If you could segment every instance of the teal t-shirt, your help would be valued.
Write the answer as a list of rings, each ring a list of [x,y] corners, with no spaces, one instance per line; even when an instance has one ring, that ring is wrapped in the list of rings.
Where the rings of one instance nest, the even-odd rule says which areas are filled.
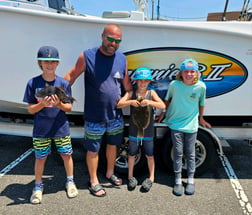
[[[206,88],[205,84],[203,82],[199,81],[193,85],[186,85],[181,81],[175,80],[171,82],[166,95],[165,100],[171,99],[166,115],[166,117],[164,121],[167,126],[174,130],[177,130],[182,132],[191,133],[197,132],[199,124],[198,118],[199,112],[199,106],[204,106],[205,102]]]

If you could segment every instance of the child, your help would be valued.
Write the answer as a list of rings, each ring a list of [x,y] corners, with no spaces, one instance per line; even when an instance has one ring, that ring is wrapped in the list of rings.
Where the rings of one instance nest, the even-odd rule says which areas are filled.
[[[186,59],[182,64],[179,71],[176,76],[176,80],[172,81],[170,85],[165,98],[165,102],[168,108],[166,115],[165,122],[171,130],[171,135],[174,151],[174,158],[173,165],[175,176],[175,184],[173,189],[173,193],[178,196],[182,196],[182,179],[181,181],[183,149],[185,149],[185,153],[187,164],[187,170],[188,178],[185,190],[185,194],[190,195],[194,194],[195,190],[194,178],[195,168],[195,145],[198,128],[198,120],[203,127],[211,127],[211,125],[204,120],[203,113],[205,101],[206,87],[203,82],[199,81],[200,75],[198,69],[198,63],[192,59]]]
[[[51,86],[63,88],[67,95],[71,96],[71,91],[70,84],[64,79],[56,75],[55,71],[60,61],[58,51],[57,49],[51,46],[44,46],[39,49],[37,56],[38,64],[42,71],[42,74],[33,78],[28,81],[23,101],[28,103],[28,113],[34,114],[33,145],[36,159],[34,168],[35,174],[35,185],[30,200],[31,204],[37,204],[41,203],[43,190],[42,177],[46,160],[51,151],[51,142],[54,141],[57,149],[63,159],[67,177],[66,188],[68,198],[73,198],[77,196],[78,192],[73,179],[73,171],[72,148],[70,134],[69,123],[65,112],[70,112],[72,108],[72,105],[70,101],[66,103],[61,102],[58,96],[54,94],[50,96],[46,96],[40,100],[35,97],[36,92],[49,85]]]
[[[119,101],[117,105],[118,108],[122,108],[130,105],[131,117],[130,115],[129,138],[128,175],[128,186],[129,190],[133,190],[137,185],[137,181],[135,177],[133,177],[133,172],[135,157],[138,152],[139,145],[141,142],[147,159],[149,173],[149,178],[145,179],[142,184],[142,189],[147,192],[149,191],[154,181],[154,170],[155,166],[153,152],[153,138],[154,134],[153,121],[153,116],[154,112],[152,107],[161,109],[165,109],[165,104],[159,97],[155,91],[147,89],[149,83],[151,82],[152,78],[151,70],[148,68],[141,68],[137,69],[134,74],[134,79],[137,84],[137,90],[133,91],[128,91]],[[144,111],[147,113],[145,115],[138,112],[138,115],[143,115],[149,119],[147,120],[143,118],[139,119],[148,123],[144,125],[140,129],[144,129],[144,133],[140,132],[142,136],[138,138],[139,128],[134,122],[138,121],[136,114],[135,116],[133,111],[141,109],[143,109],[139,111]],[[141,97],[141,100],[137,99],[137,98]]]

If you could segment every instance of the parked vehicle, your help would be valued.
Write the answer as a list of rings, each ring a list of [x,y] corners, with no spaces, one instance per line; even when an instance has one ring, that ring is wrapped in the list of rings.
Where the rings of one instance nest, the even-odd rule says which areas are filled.
[[[42,45],[53,45],[59,49],[62,59],[57,71],[62,77],[74,64],[77,57],[83,50],[100,44],[99,37],[105,24],[113,22],[119,24],[123,30],[123,41],[119,49],[127,55],[129,73],[131,76],[137,67],[144,66],[151,68],[155,81],[149,86],[157,92],[163,98],[170,82],[178,70],[180,63],[186,58],[194,58],[198,61],[201,74],[201,79],[207,85],[207,101],[205,111],[205,117],[212,125],[214,129],[199,128],[196,146],[196,173],[200,174],[212,167],[218,154],[222,155],[222,144],[223,138],[235,138],[252,139],[251,125],[252,117],[252,101],[251,96],[252,86],[251,65],[252,53],[252,22],[247,21],[213,22],[177,22],[145,20],[144,12],[140,11],[124,12],[106,12],[103,17],[96,17],[77,13],[73,10],[69,1],[57,0],[49,0],[47,5],[44,0],[32,1],[28,0],[20,1],[12,1],[0,0],[0,23],[2,27],[0,43],[1,50],[0,55],[1,62],[0,67],[1,76],[0,83],[1,87],[0,96],[0,132],[4,134],[31,136],[31,124],[27,121],[33,117],[27,113],[26,106],[22,101],[25,86],[28,79],[40,71],[34,59],[38,48]],[[172,147],[168,128],[163,123],[155,123],[156,153],[161,157],[161,161],[167,168],[171,168],[172,154]],[[69,117],[72,122],[72,138],[83,138],[83,133],[80,120],[84,104],[83,95],[84,89],[83,82],[80,77],[73,87],[73,96],[77,100]],[[118,152],[116,167],[117,172],[127,172],[127,121],[128,109],[124,110],[126,125],[125,140]],[[140,152],[136,159],[136,171],[141,170],[144,163],[144,158]],[[18,123],[5,122],[7,117],[13,121],[19,118]]]

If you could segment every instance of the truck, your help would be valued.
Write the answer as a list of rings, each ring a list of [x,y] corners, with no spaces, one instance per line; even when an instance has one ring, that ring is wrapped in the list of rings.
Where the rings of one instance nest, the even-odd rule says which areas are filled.
[[[150,68],[154,79],[150,87],[158,92],[160,97],[164,97],[170,82],[174,77],[182,61],[187,58],[195,58],[198,62],[202,80],[206,85],[207,89],[206,96],[205,119],[212,124],[212,129],[200,127],[195,145],[196,151],[196,174],[200,175],[215,165],[217,156],[223,154],[223,146],[227,139],[247,139],[250,144],[252,137],[252,107],[251,88],[252,78],[251,74],[252,68],[252,21],[224,21],[220,22],[194,21],[176,21],[146,20],[146,16],[140,4],[137,11],[105,11],[102,17],[96,17],[74,11],[70,1],[57,0],[51,1],[36,0],[12,1],[0,0],[0,23],[2,27],[0,45],[1,49],[0,56],[1,61],[0,68],[1,76],[0,83],[1,87],[0,96],[0,134],[27,136],[32,136],[32,122],[33,116],[27,113],[27,105],[22,102],[24,90],[28,79],[41,72],[36,61],[37,50],[43,45],[53,45],[59,49],[61,62],[57,70],[58,75],[63,76],[74,64],[78,56],[84,49],[100,45],[100,38],[104,25],[114,23],[122,26],[123,36],[120,51],[125,54],[128,62],[129,75],[132,76],[136,68],[143,66]],[[73,111],[68,115],[71,126],[71,137],[76,138],[84,138],[82,117],[84,106],[85,87],[83,74],[73,86],[72,91],[74,97],[77,101],[73,107]],[[173,149],[170,137],[170,132],[167,126],[162,123],[155,123],[155,153],[160,159],[161,165],[171,170],[173,157],[172,153]],[[129,111],[127,108],[123,110],[125,118],[125,140],[119,148],[116,163],[116,171],[123,173],[127,172],[127,147],[128,141],[127,136]],[[140,150],[136,158],[135,171],[141,171],[145,162],[145,158]],[[183,169],[186,170],[186,161],[183,161]],[[105,161],[101,151],[101,162]],[[135,1],[142,5],[145,1]],[[155,113],[159,115],[159,109]]]

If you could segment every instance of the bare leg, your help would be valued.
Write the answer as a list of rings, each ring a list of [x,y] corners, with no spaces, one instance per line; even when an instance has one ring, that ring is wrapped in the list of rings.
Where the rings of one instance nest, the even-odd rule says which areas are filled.
[[[40,182],[42,181],[43,171],[44,173],[44,168],[47,157],[41,160],[37,159],[35,161],[34,172],[35,170],[35,182]]]
[[[69,176],[73,176],[73,160],[71,155],[61,155],[62,159],[63,159],[64,165],[66,171],[66,175]]]
[[[86,158],[87,165],[90,177],[90,182],[92,187],[100,183],[99,182],[97,175],[98,163],[99,158],[98,156],[98,152],[95,152],[87,151]],[[101,190],[96,193],[98,195],[102,195],[106,192],[103,190]]]
[[[133,172],[135,161],[135,156],[128,156],[128,179],[132,178],[133,176]]]
[[[107,168],[106,177],[109,178],[114,174],[114,168],[117,152],[117,146],[115,145],[111,145],[107,144],[106,147],[106,152],[107,164]],[[120,179],[119,178],[116,182],[116,184],[120,185],[121,183],[122,185],[122,180]]]
[[[148,165],[149,173],[149,177],[152,182],[154,182],[154,176],[155,164],[154,157],[152,156],[146,156]]]

